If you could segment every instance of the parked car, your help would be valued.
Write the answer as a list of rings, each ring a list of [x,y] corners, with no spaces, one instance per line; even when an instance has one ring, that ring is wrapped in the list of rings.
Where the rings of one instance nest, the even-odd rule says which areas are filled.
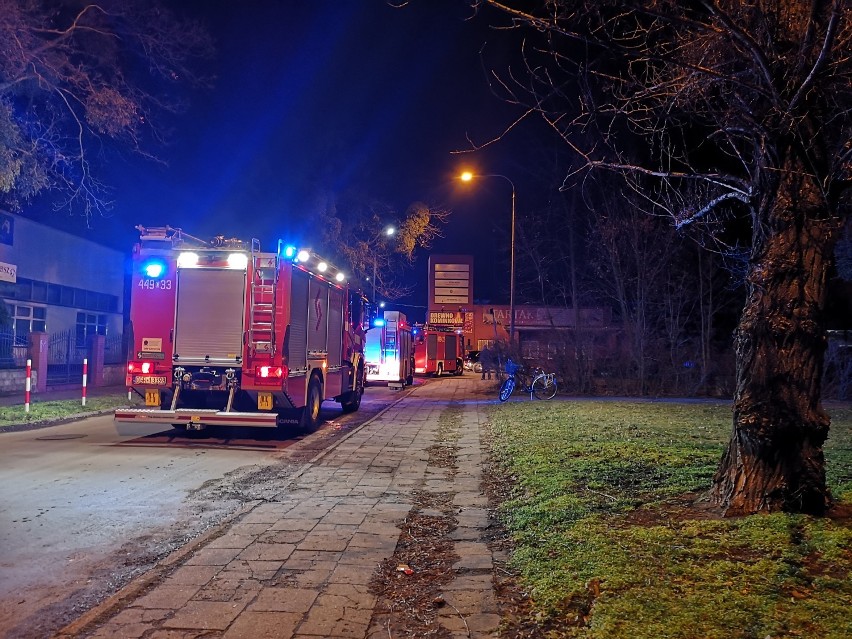
[[[468,371],[472,371],[476,373],[482,373],[482,367],[479,361],[479,351],[470,351],[465,358],[464,363],[464,369]]]

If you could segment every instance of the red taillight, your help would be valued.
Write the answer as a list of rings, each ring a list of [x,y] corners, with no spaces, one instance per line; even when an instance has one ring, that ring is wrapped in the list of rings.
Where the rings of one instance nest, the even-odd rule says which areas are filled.
[[[272,379],[281,379],[283,376],[283,367],[259,366],[261,367],[257,367],[255,373],[257,378]]]
[[[153,362],[141,361],[132,361],[128,363],[127,368],[127,372],[131,374],[151,374],[154,370],[154,366]]]

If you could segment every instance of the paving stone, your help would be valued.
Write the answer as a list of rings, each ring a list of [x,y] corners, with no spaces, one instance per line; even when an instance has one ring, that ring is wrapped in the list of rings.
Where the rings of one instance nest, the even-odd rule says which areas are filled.
[[[243,560],[266,561],[283,561],[289,558],[296,548],[296,544],[277,544],[255,543],[250,546],[239,553],[239,558]]]
[[[279,544],[296,544],[302,541],[308,532],[307,530],[269,530],[255,540],[260,543]]]
[[[286,569],[300,570],[317,569],[332,569],[336,566],[343,553],[336,551],[308,550],[296,549],[282,566]]]
[[[334,638],[338,637],[350,639],[360,639],[365,636],[372,616],[372,610],[356,610],[318,604],[311,609],[304,622],[297,627],[297,636],[301,635],[328,638]]]
[[[199,591],[200,587],[196,585],[182,584],[172,584],[167,580],[163,584],[156,586],[134,603],[134,607],[139,607],[153,609],[174,609],[181,606],[187,602]]]
[[[297,624],[301,621],[302,615],[298,614],[282,612],[265,612],[243,611],[223,635],[223,639],[284,639],[292,635]]]
[[[296,547],[302,551],[342,551],[346,548],[350,541],[350,536],[331,531],[327,532],[312,532],[308,535]]]
[[[313,604],[319,593],[319,591],[296,588],[265,588],[249,606],[249,610],[254,611],[300,613],[307,612]]]
[[[162,629],[153,632],[144,639],[198,639],[199,635],[198,631],[194,630],[174,630],[168,629],[164,630]],[[116,636],[112,639],[118,639]]]
[[[255,541],[256,537],[252,535],[247,535],[227,534],[213,540],[207,544],[206,548],[221,549],[243,549]]]
[[[170,583],[178,585],[203,585],[210,581],[223,568],[219,566],[181,566],[168,577]]]
[[[369,584],[378,566],[378,562],[371,567],[366,567],[362,565],[350,564],[339,564],[332,572],[327,581],[331,584],[355,584],[364,585]]]
[[[279,520],[272,524],[268,530],[271,531],[283,530],[296,531],[309,531],[313,529],[319,521],[321,517],[311,518],[289,518]]]
[[[294,582],[298,587],[312,589],[319,588],[327,584],[329,578],[334,569],[315,569],[296,572],[293,575]]]
[[[441,625],[451,632],[454,636],[475,639],[495,638],[500,636],[498,632],[501,619],[500,615],[496,614],[475,614],[473,615],[465,615],[463,618],[457,615],[453,617],[449,616],[440,618]]]
[[[191,601],[175,612],[173,617],[164,621],[163,626],[167,628],[209,630],[226,630],[249,602],[245,601],[221,602],[197,601]]]
[[[185,565],[199,565],[214,566],[216,565],[223,566],[227,564],[244,550],[241,548],[209,548],[205,547],[195,552],[187,561]]]
[[[399,530],[396,535],[392,537],[374,534],[356,533],[348,544],[349,548],[357,549],[358,548],[372,548],[376,549],[389,550],[391,555],[395,548],[398,540]]]

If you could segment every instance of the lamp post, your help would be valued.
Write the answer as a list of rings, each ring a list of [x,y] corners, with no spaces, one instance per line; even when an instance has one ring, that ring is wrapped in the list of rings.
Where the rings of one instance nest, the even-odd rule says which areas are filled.
[[[487,174],[481,175],[466,171],[459,176],[462,181],[469,182],[476,178],[486,178],[493,177],[500,178],[506,181],[510,184],[512,190],[511,195],[511,228],[510,251],[510,315],[509,338],[510,346],[514,344],[515,324],[515,253],[516,213],[515,209],[516,191],[514,183],[506,176],[499,174]]]
[[[373,253],[373,264],[372,293],[372,300],[375,305],[376,302],[376,289],[377,267],[377,254],[375,250]],[[396,229],[392,226],[388,226],[383,229],[382,234],[388,237],[394,236]]]

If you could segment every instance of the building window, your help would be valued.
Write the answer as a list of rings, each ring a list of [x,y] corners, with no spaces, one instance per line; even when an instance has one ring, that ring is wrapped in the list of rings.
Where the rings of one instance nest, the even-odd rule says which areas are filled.
[[[534,360],[538,359],[540,355],[540,345],[538,341],[528,340],[524,340],[521,344],[522,357]]]
[[[19,277],[16,283],[0,282],[0,297],[26,302],[39,302],[80,308],[88,311],[118,313],[119,296],[39,281]]]
[[[88,336],[97,335],[106,335],[107,331],[107,316],[102,314],[95,314],[78,312],[76,326],[76,345],[79,347],[86,347]]]
[[[46,332],[46,308],[15,304],[9,304],[9,309],[13,319],[14,324],[15,345],[20,346],[26,346],[28,343],[28,337],[30,332]]]

